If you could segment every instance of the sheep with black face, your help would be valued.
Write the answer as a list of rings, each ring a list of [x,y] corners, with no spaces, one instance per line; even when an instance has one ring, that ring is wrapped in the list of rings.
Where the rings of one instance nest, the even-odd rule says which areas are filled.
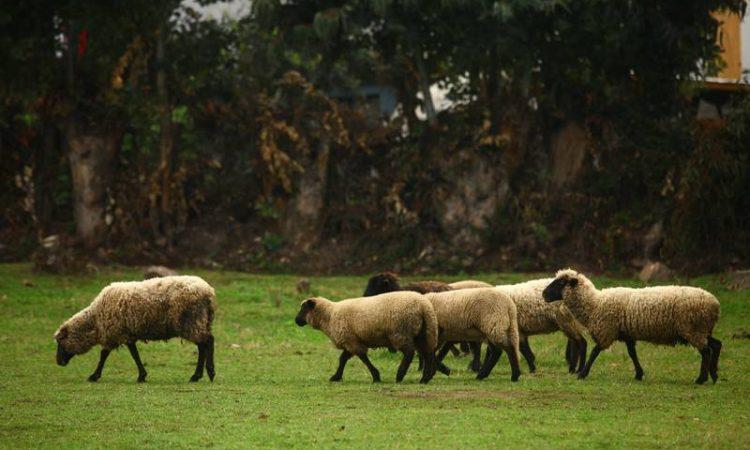
[[[63,323],[54,335],[57,345],[57,364],[66,366],[73,356],[86,353],[97,344],[102,347],[98,366],[87,380],[96,382],[101,376],[104,365],[111,351],[121,345],[126,345],[138,368],[138,382],[145,381],[147,373],[141,361],[136,345],[136,341],[163,340],[178,337],[196,343],[199,353],[196,369],[189,381],[197,381],[203,376],[204,365],[210,379],[214,380],[214,340],[211,329],[216,306],[214,289],[201,278],[193,276],[170,276],[138,282],[119,282],[110,284],[100,292],[90,305]]]
[[[620,287],[600,290],[584,275],[568,268],[558,272],[555,279],[545,288],[543,295],[546,302],[561,301],[589,331],[596,344],[583,371],[578,376],[582,379],[588,375],[594,362],[601,351],[609,347],[617,340],[625,342],[635,370],[635,378],[640,381],[643,377],[643,370],[638,359],[635,346],[637,341],[645,341],[657,344],[674,346],[678,343],[690,344],[701,354],[701,367],[696,383],[703,384],[710,376],[715,383],[718,377],[718,363],[722,343],[711,335],[720,315],[720,304],[713,295],[703,289],[685,286],[661,286],[636,289]]]
[[[368,367],[374,383],[381,381],[379,372],[370,361],[367,355],[368,349],[383,347],[393,348],[403,353],[403,358],[397,372],[396,381],[402,382],[416,351],[425,362],[420,383],[427,383],[432,379],[436,370],[434,353],[437,345],[438,333],[437,317],[431,304],[423,295],[413,292],[394,292],[371,297],[355,298],[335,302],[319,297],[304,300],[295,319],[296,324],[301,327],[308,324],[326,334],[336,347],[342,351],[337,370],[329,381],[341,381],[346,363],[355,354]]]

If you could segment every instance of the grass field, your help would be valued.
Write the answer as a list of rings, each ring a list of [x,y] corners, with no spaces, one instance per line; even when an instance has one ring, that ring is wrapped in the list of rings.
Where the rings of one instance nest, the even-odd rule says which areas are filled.
[[[438,374],[428,386],[419,385],[415,364],[402,385],[393,382],[399,357],[378,349],[370,355],[384,381],[373,385],[365,366],[354,358],[349,364],[341,384],[327,382],[337,365],[338,353],[321,332],[293,325],[301,297],[294,292],[298,277],[196,271],[216,288],[220,308],[215,322],[217,381],[189,384],[197,353],[194,345],[176,340],[139,345],[149,375],[146,384],[136,384],[136,367],[125,349],[113,353],[98,384],[85,381],[97,364],[98,350],[73,358],[67,367],[56,367],[53,333],[62,321],[89,303],[102,287],[113,280],[136,279],[141,275],[133,270],[107,270],[93,276],[52,276],[35,274],[28,265],[0,265],[0,341],[3,351],[0,384],[0,447],[301,447],[306,446],[375,448],[392,447],[448,448],[453,447],[641,447],[750,448],[750,340],[738,336],[750,330],[750,291],[726,291],[714,276],[689,281],[712,291],[722,303],[722,317],[715,335],[724,342],[718,384],[693,385],[699,369],[699,354],[692,348],[657,347],[639,343],[639,354],[646,373],[644,382],[634,381],[632,367],[622,343],[601,354],[588,379],[580,382],[566,372],[563,355],[565,339],[559,334],[531,338],[540,370],[532,376],[525,371],[518,383],[511,383],[505,356],[487,380],[478,383],[466,369],[468,358],[446,358],[455,373],[449,377]],[[334,299],[360,295],[365,284],[365,277],[312,277],[312,293]],[[474,276],[489,282],[516,282],[531,275],[486,274]],[[629,281],[595,278],[600,285],[635,284]]]

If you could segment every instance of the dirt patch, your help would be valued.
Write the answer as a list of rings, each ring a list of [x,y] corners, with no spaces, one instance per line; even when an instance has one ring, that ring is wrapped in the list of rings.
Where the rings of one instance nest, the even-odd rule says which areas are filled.
[[[518,392],[502,391],[479,391],[463,390],[461,391],[432,391],[410,392],[391,392],[390,395],[394,397],[403,398],[418,398],[441,399],[478,399],[491,398],[508,399],[520,396]]]

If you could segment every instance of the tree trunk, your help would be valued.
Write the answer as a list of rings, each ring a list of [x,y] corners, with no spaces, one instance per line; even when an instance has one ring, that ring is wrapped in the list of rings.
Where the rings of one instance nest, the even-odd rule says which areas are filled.
[[[96,248],[105,239],[107,226],[105,216],[108,189],[113,173],[113,165],[122,140],[122,130],[115,126],[96,126],[73,119],[68,125],[67,132],[68,152],[73,184],[74,202],[74,212],[77,234],[85,248],[90,250]]]
[[[304,165],[305,170],[300,179],[295,196],[289,201],[284,228],[285,238],[295,246],[305,251],[318,242],[322,230],[323,210],[328,177],[328,171],[330,152],[330,141],[324,137],[317,143],[317,151],[309,157]]]
[[[422,94],[425,111],[428,121],[431,126],[437,126],[437,118],[436,111],[430,89],[430,84],[429,73],[428,73],[422,52],[418,51],[416,56],[416,60],[420,79],[420,87]]]

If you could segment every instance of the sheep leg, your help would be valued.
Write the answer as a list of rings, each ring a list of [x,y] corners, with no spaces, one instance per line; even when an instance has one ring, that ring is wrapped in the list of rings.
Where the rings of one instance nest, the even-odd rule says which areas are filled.
[[[341,381],[343,375],[344,369],[349,359],[353,356],[349,351],[343,350],[340,356],[339,361],[339,365],[335,373],[328,381],[335,382]]]
[[[448,352],[450,348],[450,346],[454,343],[450,342],[445,342],[438,352],[434,357],[436,361],[436,369],[445,375],[449,376],[451,372],[451,369],[445,365],[444,365],[442,361]],[[420,354],[420,361],[423,361],[424,357],[423,359]],[[420,366],[420,370],[424,367]]]
[[[378,370],[370,361],[366,353],[363,353],[358,356],[360,359],[366,366],[369,370],[372,376],[374,382],[380,382],[380,375]]]
[[[587,353],[587,343],[586,339],[580,335],[578,343],[578,367],[575,373],[579,373],[584,370]]]
[[[189,381],[191,382],[195,382],[201,379],[203,375],[203,371],[205,363],[206,357],[206,345],[205,341],[197,344],[198,350],[198,359],[195,371],[191,377]]]
[[[711,346],[713,358],[710,365],[709,370],[710,375],[712,379],[713,383],[716,383],[718,376],[718,362],[720,353],[722,346],[721,341],[709,335],[708,340],[709,346]]]
[[[100,358],[97,366],[94,372],[88,377],[88,381],[92,382],[96,382],[101,376],[104,365],[111,351],[107,349],[102,349],[100,353]]]
[[[509,362],[511,369],[511,381],[516,382],[519,378],[521,373],[519,365],[519,356],[513,346],[507,346],[504,348],[508,356]]]
[[[472,351],[472,342],[462,341],[459,346],[462,354],[470,354]]]
[[[643,370],[639,362],[638,357],[636,351],[636,344],[634,340],[630,339],[625,341],[627,347],[628,353],[633,363],[635,371],[635,379],[641,381],[643,378]]]
[[[568,364],[569,368],[574,367],[576,362],[574,359],[576,356],[575,352],[573,350],[573,343],[571,339],[569,338],[566,345],[565,356],[566,363]],[[568,370],[572,373],[574,372],[570,370]]]
[[[396,382],[401,382],[406,374],[411,363],[413,359],[415,353],[414,349],[407,349],[403,351],[403,358],[401,362],[397,371]]]
[[[536,371],[535,360],[535,356],[532,351],[528,343],[528,339],[529,338],[525,337],[520,340],[519,347],[520,351],[524,357],[528,364],[530,373],[534,373]]]
[[[698,384],[703,384],[708,378],[708,374],[712,359],[712,354],[711,347],[706,343],[699,351],[701,355],[701,365],[700,372],[698,378],[694,381]]]
[[[472,354],[472,360],[469,365],[469,369],[475,373],[479,371],[481,367],[481,342],[469,342],[470,349]]]
[[[578,379],[584,379],[587,377],[594,362],[603,348],[596,344],[589,357],[588,362],[583,370],[578,375]]]
[[[415,346],[421,360],[424,360],[424,368],[422,371],[422,376],[419,383],[428,383],[435,375],[437,368],[437,364],[434,349],[429,347],[423,339],[417,339],[415,342]]]
[[[442,362],[442,361],[450,350],[454,347],[452,342],[445,342],[438,352],[436,356],[438,362]]]
[[[488,350],[485,359],[484,363],[481,368],[476,377],[476,379],[481,380],[486,378],[490,373],[496,364],[502,354],[502,349],[491,343],[488,343]]]
[[[211,382],[213,382],[215,376],[214,357],[214,337],[210,334],[205,344],[206,348],[206,363],[205,361],[206,368],[206,372],[208,375]]]
[[[458,357],[461,355],[461,351],[457,348],[456,349],[455,343],[450,343],[452,344],[445,344],[449,347],[448,348],[454,357]]]
[[[578,342],[572,339],[573,338],[568,338],[566,348],[566,361],[568,365],[568,370],[571,374],[576,372],[576,368],[578,364],[580,355],[579,350]]]
[[[127,346],[131,355],[137,366],[138,370],[138,375],[137,382],[144,382],[147,375],[147,373],[142,363],[135,343],[128,343]]]

